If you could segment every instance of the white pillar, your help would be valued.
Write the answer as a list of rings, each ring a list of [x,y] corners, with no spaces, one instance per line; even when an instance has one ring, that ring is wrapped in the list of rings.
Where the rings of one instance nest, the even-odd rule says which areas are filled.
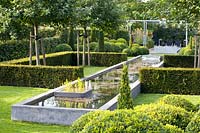
[[[185,40],[186,43],[186,47],[188,44],[188,23],[186,21],[186,31],[185,38],[186,42]]]

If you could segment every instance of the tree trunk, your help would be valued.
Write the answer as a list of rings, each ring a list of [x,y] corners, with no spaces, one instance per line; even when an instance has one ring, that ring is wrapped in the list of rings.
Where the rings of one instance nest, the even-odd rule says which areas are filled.
[[[38,30],[38,26],[35,22],[34,25],[34,30],[35,42],[35,46],[36,60],[36,65],[40,65],[39,52],[38,44],[37,41],[38,37],[37,36]]]
[[[29,65],[32,65],[32,32],[30,32],[30,38],[29,51]]]
[[[88,66],[90,66],[90,50],[89,37],[87,37],[87,41],[88,53]]]
[[[79,66],[79,31],[77,31],[77,66]]]
[[[41,49],[43,57],[43,65],[47,66],[46,65],[46,60],[45,53],[45,49],[43,43],[43,39],[41,37],[40,41]]]
[[[83,52],[82,59],[83,57],[82,61],[82,65],[85,66],[85,51],[86,37],[86,27],[84,27],[83,40]]]
[[[197,68],[200,68],[200,57],[199,59],[200,55],[200,48],[199,39],[198,42],[198,56],[197,57],[198,61]]]
[[[70,29],[69,40],[68,44],[70,45],[73,50],[74,50],[74,29],[71,25]]]
[[[196,68],[197,62],[197,36],[195,36],[195,47],[194,60],[194,68]]]
[[[99,34],[99,52],[103,52],[104,50],[104,35],[103,31],[100,31]]]

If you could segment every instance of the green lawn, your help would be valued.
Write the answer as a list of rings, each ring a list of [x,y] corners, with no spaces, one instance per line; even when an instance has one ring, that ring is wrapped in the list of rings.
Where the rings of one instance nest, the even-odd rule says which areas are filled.
[[[136,105],[143,104],[147,104],[155,102],[159,100],[159,98],[160,98],[168,94],[139,94],[134,100],[134,104]],[[188,100],[194,104],[194,105],[199,104],[200,104],[200,95],[181,95],[182,97]]]
[[[24,122],[11,121],[11,115],[10,117],[11,111],[11,105],[20,101],[24,100],[33,96],[41,93],[47,91],[47,89],[34,88],[20,87],[10,87],[0,86],[0,133],[69,133],[70,131],[70,130],[69,126],[62,126],[52,125],[40,124]]]
[[[88,76],[97,72],[106,68],[108,67],[101,67],[91,66],[87,66],[85,67],[84,68],[84,76]]]

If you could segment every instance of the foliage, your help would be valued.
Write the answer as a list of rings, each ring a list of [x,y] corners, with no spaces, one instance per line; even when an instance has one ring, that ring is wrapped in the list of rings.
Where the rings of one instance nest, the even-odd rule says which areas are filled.
[[[131,94],[131,89],[129,85],[128,69],[128,66],[124,65],[123,68],[121,78],[119,92],[119,94],[117,106],[118,109],[129,109],[133,108],[133,100]]]
[[[180,128],[185,129],[188,124],[189,123],[192,116],[191,117],[191,113],[187,112],[185,109],[178,107],[166,104],[161,103],[157,103],[155,104],[139,105],[134,108],[135,113],[136,112],[143,113],[147,115],[151,118],[155,120],[157,120],[161,122],[161,123],[165,125],[168,124],[178,126]]]
[[[200,80],[200,69],[180,68],[142,68],[140,71],[141,91],[145,93],[151,93],[170,94],[188,94],[199,95],[200,93],[200,88],[199,84]]]
[[[200,109],[194,116],[191,120],[187,127],[186,128],[186,132],[193,133],[195,133],[200,132]]]
[[[54,50],[56,52],[68,51],[72,51],[72,49],[70,45],[66,44],[60,44],[56,46]]]
[[[64,90],[67,92],[84,92],[85,90],[84,84],[79,77],[77,80],[77,83],[74,85],[73,85],[69,82],[68,82],[67,78],[66,81],[64,83],[65,87],[66,86]]]
[[[193,111],[195,110],[195,106],[189,101],[180,96],[174,95],[167,95],[165,96],[160,99],[160,102],[167,104],[173,105],[174,106],[183,108],[188,111]]]
[[[168,125],[167,128],[157,121],[152,119],[141,113],[137,113],[132,110],[118,110],[114,111],[103,111],[91,112],[85,115],[84,115],[75,122],[72,126],[72,130],[75,132],[101,132],[108,132],[112,133],[117,132],[169,132],[169,130],[172,130],[178,132],[182,132],[181,130],[175,127],[171,126]]]
[[[117,42],[122,43],[127,45],[127,41],[123,38],[119,38],[118,37]]]
[[[164,55],[164,67],[178,67],[189,68],[193,68],[194,66],[194,56],[190,56],[174,55]]]
[[[128,57],[129,56],[132,56],[132,50],[130,48],[126,48],[124,49],[123,49],[122,53],[126,53]]]
[[[148,41],[146,45],[147,48],[149,49],[154,47],[154,41],[152,39],[148,39]]]

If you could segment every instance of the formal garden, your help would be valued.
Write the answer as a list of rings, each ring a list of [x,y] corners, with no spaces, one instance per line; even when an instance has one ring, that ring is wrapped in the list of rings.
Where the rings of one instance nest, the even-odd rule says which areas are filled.
[[[120,132],[135,133],[139,132],[184,133],[200,133],[200,57],[200,37],[199,20],[200,8],[197,0],[176,0],[172,1],[168,0],[135,0],[131,1],[117,0],[73,0],[63,1],[57,0],[51,1],[31,0],[33,1],[15,0],[2,0],[0,6],[0,132],[5,133],[85,133],[111,133]]]

